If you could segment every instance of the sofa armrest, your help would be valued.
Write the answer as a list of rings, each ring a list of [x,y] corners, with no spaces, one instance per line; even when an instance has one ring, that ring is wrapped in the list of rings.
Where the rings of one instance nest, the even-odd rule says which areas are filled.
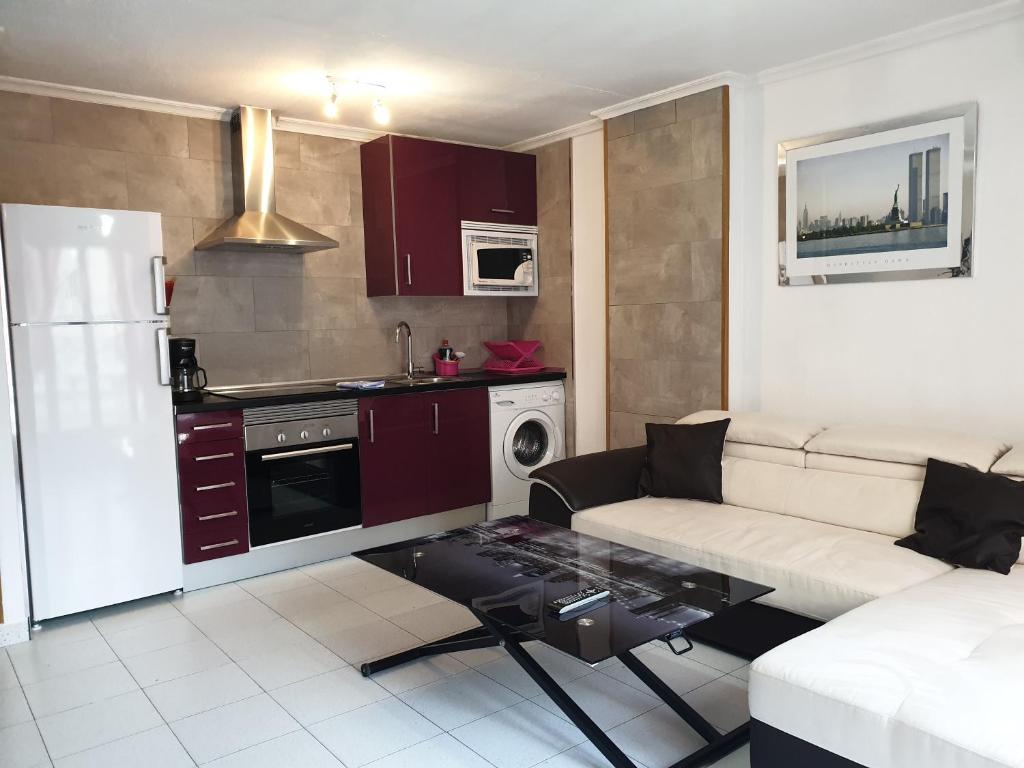
[[[531,490],[530,515],[566,527],[573,513],[589,508],[637,498],[639,477],[647,452],[646,445],[584,455],[552,463],[536,470],[529,475],[534,484]],[[556,495],[565,509],[560,513],[557,509]]]

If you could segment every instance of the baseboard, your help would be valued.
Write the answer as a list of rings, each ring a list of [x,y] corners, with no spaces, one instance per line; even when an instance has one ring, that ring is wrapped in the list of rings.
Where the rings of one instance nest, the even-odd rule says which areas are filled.
[[[794,768],[798,767],[817,768],[866,768],[862,764],[856,763],[752,718],[750,734],[750,748],[751,768]]]
[[[0,647],[11,645],[29,640],[29,629],[27,620],[19,622],[9,622],[0,624]]]

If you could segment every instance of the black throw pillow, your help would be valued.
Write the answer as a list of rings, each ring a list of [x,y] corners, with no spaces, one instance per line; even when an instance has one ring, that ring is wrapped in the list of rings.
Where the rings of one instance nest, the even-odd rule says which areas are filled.
[[[1020,554],[1022,537],[1024,533],[1024,485],[1009,478],[929,458],[923,488],[916,514],[915,533],[894,543],[954,565],[995,571],[1007,575]]]
[[[640,477],[638,494],[660,497],[682,498],[723,503],[722,480],[722,459],[726,434],[731,419],[688,425],[646,423],[648,453]]]

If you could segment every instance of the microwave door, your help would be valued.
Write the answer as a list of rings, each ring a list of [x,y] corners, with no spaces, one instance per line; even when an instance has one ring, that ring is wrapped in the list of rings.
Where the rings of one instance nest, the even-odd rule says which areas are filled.
[[[517,285],[523,283],[524,264],[530,260],[531,254],[530,249],[519,247],[484,245],[476,245],[474,253],[473,265],[474,271],[474,283],[480,285]]]

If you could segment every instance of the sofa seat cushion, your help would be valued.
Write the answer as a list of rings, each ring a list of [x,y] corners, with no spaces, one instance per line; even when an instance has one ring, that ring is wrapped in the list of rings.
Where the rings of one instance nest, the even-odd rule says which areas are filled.
[[[829,620],[875,598],[950,571],[951,567],[941,562],[895,546],[893,537],[748,508],[687,500],[648,497],[584,510],[572,516],[572,528],[578,531],[774,587],[776,591],[762,598],[760,602],[821,620]]]
[[[1024,668],[1024,567],[1016,566],[1008,576],[963,568],[870,603],[761,656],[751,667],[750,712],[758,720],[869,768],[992,768],[1003,767],[1024,768],[1024,750],[1021,746],[1019,705]]]

